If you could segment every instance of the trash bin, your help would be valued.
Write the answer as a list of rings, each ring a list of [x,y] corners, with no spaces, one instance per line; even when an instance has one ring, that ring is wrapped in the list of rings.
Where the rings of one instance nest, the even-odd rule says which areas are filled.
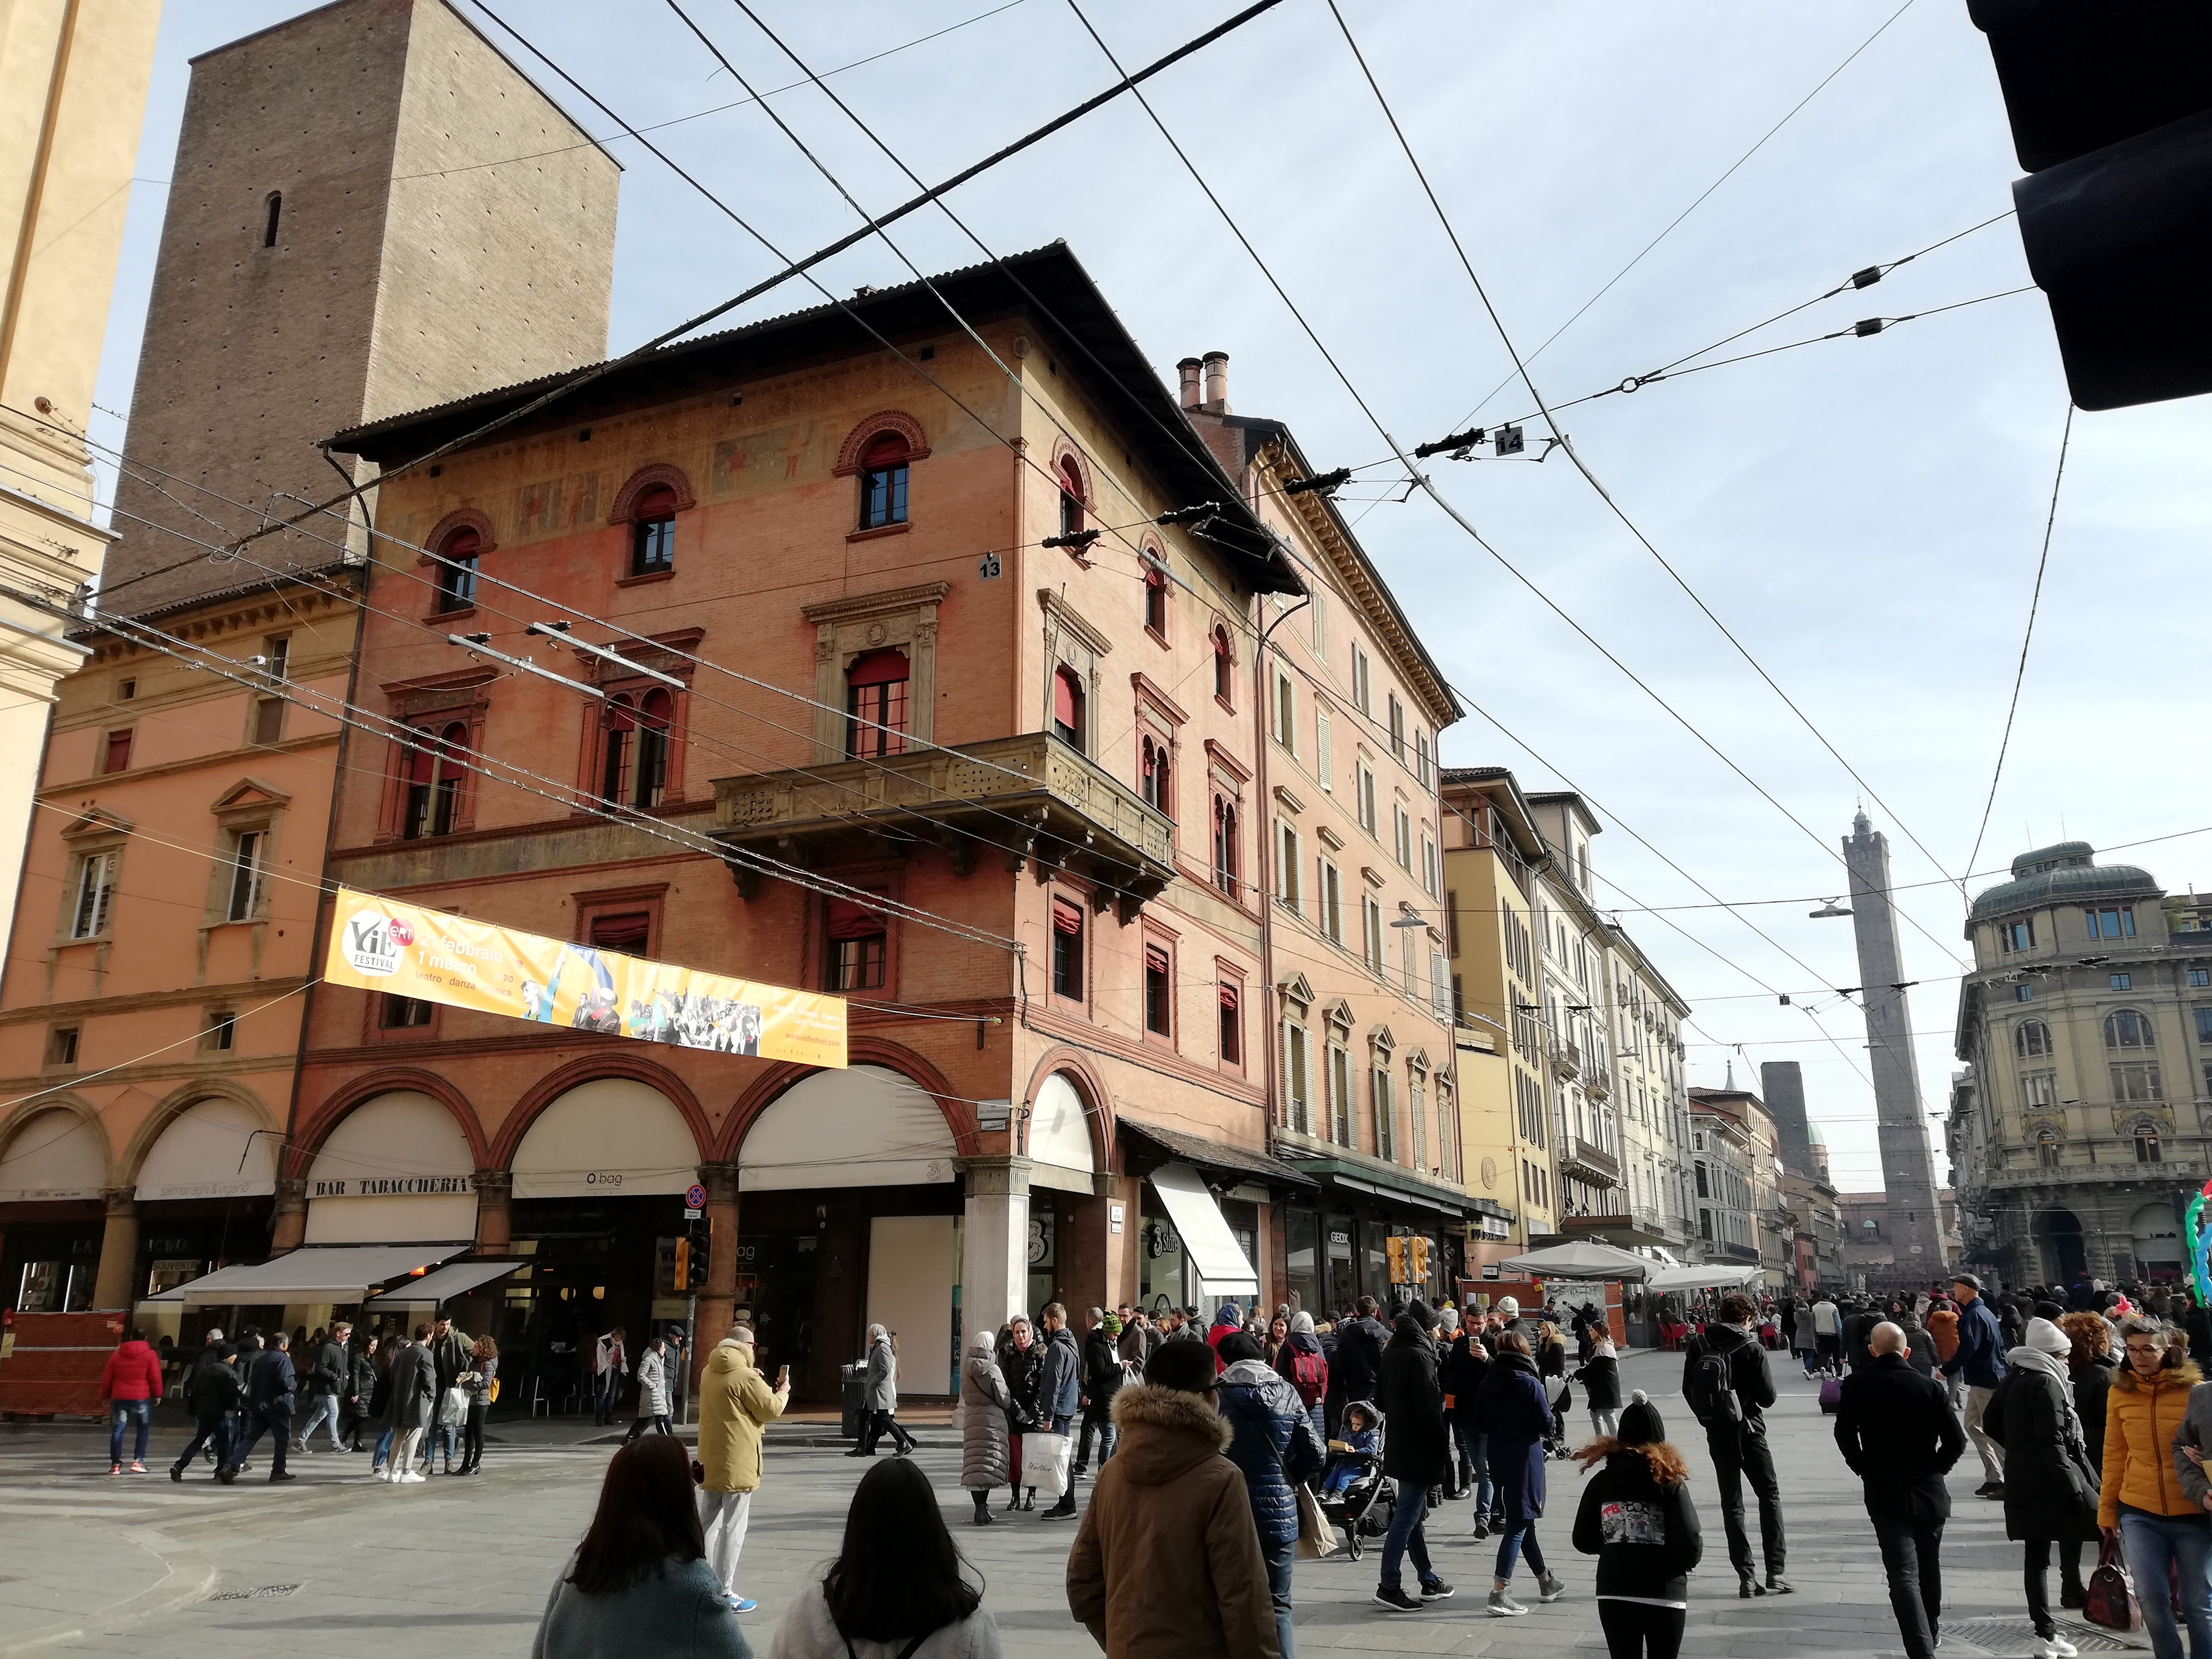
[[[857,1440],[861,1431],[865,1383],[863,1369],[860,1364],[848,1363],[841,1367],[842,1433],[848,1437]]]

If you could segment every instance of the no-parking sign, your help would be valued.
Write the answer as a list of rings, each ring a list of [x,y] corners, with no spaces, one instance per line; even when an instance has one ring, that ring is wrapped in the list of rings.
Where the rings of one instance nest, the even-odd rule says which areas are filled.
[[[687,1209],[696,1210],[703,1208],[706,1194],[702,1184],[694,1183],[684,1193],[684,1206]]]

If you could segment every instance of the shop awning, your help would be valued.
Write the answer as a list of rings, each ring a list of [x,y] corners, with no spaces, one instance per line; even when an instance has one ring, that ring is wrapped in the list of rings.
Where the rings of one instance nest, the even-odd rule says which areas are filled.
[[[197,1305],[262,1305],[320,1302],[356,1304],[365,1299],[371,1287],[458,1255],[470,1248],[466,1242],[436,1243],[303,1247],[258,1265],[228,1267],[148,1298],[152,1303]]]
[[[1646,1281],[1646,1289],[1662,1292],[1708,1289],[1737,1288],[1758,1276],[1759,1270],[1754,1267],[1729,1264],[1708,1264],[1665,1268]]]
[[[1149,1177],[1172,1219],[1188,1256],[1200,1273],[1207,1295],[1258,1295],[1256,1270],[1246,1257],[1201,1176],[1188,1164],[1170,1163],[1153,1170]]]
[[[1419,1177],[1378,1164],[1346,1159],[1310,1158],[1293,1154],[1299,1171],[1331,1186],[1424,1207],[1455,1218],[1466,1214],[1469,1201],[1467,1194],[1433,1185]]]
[[[1124,1116],[1118,1118],[1118,1128],[1146,1144],[1146,1150],[1166,1156],[1170,1160],[1234,1174],[1242,1179],[1310,1188],[1316,1184],[1311,1176],[1290,1163],[1255,1152],[1161,1127]]]
[[[409,1304],[437,1304],[466,1293],[530,1264],[526,1260],[492,1261],[472,1259],[439,1267],[418,1278],[410,1278],[387,1288],[372,1298],[377,1305]]]

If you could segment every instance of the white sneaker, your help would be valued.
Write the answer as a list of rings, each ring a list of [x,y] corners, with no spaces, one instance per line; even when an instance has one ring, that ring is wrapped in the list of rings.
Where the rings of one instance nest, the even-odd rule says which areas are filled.
[[[2079,1650],[2064,1638],[2054,1635],[2049,1638],[2037,1638],[2031,1650],[2033,1659],[2076,1659]]]
[[[402,1484],[421,1484],[425,1482],[426,1477],[421,1474],[411,1470],[398,1476],[398,1481]]]

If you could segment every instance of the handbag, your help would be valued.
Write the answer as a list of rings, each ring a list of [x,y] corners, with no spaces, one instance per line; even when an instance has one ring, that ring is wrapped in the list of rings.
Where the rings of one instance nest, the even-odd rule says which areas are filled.
[[[2141,1629],[2141,1617],[2129,1573],[2122,1561],[2117,1542],[2108,1535],[2101,1542],[2097,1564],[2086,1588],[2083,1613],[2087,1620],[2104,1628],[2124,1632]]]

